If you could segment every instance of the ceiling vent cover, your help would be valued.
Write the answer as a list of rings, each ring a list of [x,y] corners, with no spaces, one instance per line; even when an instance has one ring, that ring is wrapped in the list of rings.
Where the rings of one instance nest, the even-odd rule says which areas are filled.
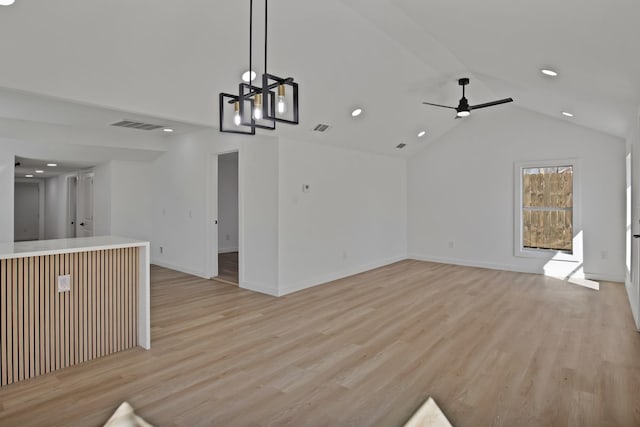
[[[148,131],[159,129],[164,127],[164,125],[158,125],[138,122],[127,120],[123,120],[112,124],[112,126],[129,128]]]
[[[317,124],[313,129],[313,131],[321,132],[325,132],[329,130],[330,126],[331,125],[323,124]]]

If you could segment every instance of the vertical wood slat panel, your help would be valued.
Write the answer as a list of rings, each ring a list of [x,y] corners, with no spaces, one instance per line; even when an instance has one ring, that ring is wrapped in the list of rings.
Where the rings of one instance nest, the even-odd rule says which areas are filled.
[[[38,258],[32,257],[28,259],[29,263],[30,291],[33,310],[31,312],[31,331],[33,346],[33,351],[31,361],[33,367],[31,376],[37,376],[41,374],[40,369],[40,349],[39,344],[40,326],[39,321],[40,317],[39,312],[40,300],[39,275],[39,268],[35,265],[39,260]]]
[[[60,347],[60,301],[58,293],[56,292],[54,287],[53,296],[54,303],[53,308],[53,316],[54,326],[52,340],[52,347],[54,355],[54,366],[52,370],[57,370],[61,368],[60,361],[60,355],[59,351]],[[51,283],[55,283],[55,279],[59,274],[60,270],[59,266],[60,260],[60,255],[54,255],[52,260],[53,266],[53,274],[51,278]]]
[[[7,339],[9,335],[7,332],[7,291],[6,282],[7,284],[6,275],[7,274],[6,267],[6,261],[3,260],[0,269],[0,352],[1,350],[0,359],[0,386],[7,385],[8,381],[8,362],[7,358],[8,354]]]
[[[18,363],[13,366],[17,365],[18,375],[18,380],[24,380],[24,358],[26,352],[24,346],[25,342],[24,337],[25,326],[24,328],[24,286],[23,269],[24,259],[18,259],[16,265],[16,271],[13,275],[17,277],[18,294],[17,321],[14,326],[14,330],[18,336],[17,344],[14,350]]]
[[[90,252],[0,260],[0,387],[132,347],[137,345],[139,262],[139,248],[125,248]],[[57,276],[71,274],[71,292],[57,293]]]
[[[59,341],[60,319],[59,312],[60,314],[59,305],[59,297],[55,287],[55,284],[51,292],[53,302],[52,309],[52,335],[51,340],[52,362],[52,371],[60,369]],[[59,272],[59,256],[55,255],[51,260],[51,267],[50,280],[53,285]]]
[[[65,360],[64,368],[72,365],[72,354],[70,350],[71,346],[70,342],[71,340],[71,331],[70,333],[71,326],[70,303],[70,297],[69,299],[70,292],[65,292],[60,294],[64,299],[64,311],[63,315],[65,327],[64,330],[64,345],[63,352]],[[63,259],[63,263],[62,267],[64,275],[69,274],[69,255],[64,253]]]

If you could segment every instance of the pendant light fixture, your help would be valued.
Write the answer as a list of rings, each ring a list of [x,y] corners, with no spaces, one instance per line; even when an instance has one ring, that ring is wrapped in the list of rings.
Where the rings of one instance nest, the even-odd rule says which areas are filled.
[[[298,85],[292,77],[282,78],[268,73],[268,0],[264,0],[265,4],[264,63],[261,86],[254,85],[252,81],[239,83],[237,95],[226,93],[219,93],[219,109],[220,131],[226,133],[234,133],[255,135],[255,128],[275,130],[277,122],[299,125]],[[249,73],[253,71],[252,64],[253,20],[253,0],[249,0]],[[227,112],[233,115],[233,124],[227,124]],[[291,96],[287,97],[287,85],[290,89]]]

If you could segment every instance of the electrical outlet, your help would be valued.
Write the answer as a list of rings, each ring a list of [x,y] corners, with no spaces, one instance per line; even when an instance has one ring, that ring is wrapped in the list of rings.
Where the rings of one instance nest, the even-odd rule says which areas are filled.
[[[228,242],[230,239],[230,235],[228,234],[226,234],[225,238]]]
[[[607,260],[608,258],[608,251],[604,250],[602,250],[601,253],[601,259],[603,260]]]
[[[305,193],[309,193],[310,191],[310,185],[308,184],[304,184],[303,183],[302,190]]]
[[[160,254],[163,254],[164,250],[163,246],[160,246],[159,249]]]
[[[58,276],[57,282],[58,288],[58,292],[60,293],[65,292],[69,292],[71,289],[71,276],[69,275],[60,275],[62,276]]]
[[[454,241],[449,241],[448,246],[450,248],[454,248]]]

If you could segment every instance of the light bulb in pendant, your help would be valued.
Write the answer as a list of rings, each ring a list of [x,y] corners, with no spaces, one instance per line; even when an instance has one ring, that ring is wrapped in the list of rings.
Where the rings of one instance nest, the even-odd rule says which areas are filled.
[[[262,94],[256,94],[255,97],[255,105],[253,114],[253,118],[256,120],[261,120],[262,118]]]
[[[235,102],[234,107],[235,114],[234,115],[234,122],[235,126],[240,126],[241,122],[240,110],[239,105],[240,107],[239,102]]]
[[[283,114],[286,113],[287,107],[286,108],[285,95],[285,86],[283,85],[279,85],[278,90],[278,96],[277,109],[279,114]]]

